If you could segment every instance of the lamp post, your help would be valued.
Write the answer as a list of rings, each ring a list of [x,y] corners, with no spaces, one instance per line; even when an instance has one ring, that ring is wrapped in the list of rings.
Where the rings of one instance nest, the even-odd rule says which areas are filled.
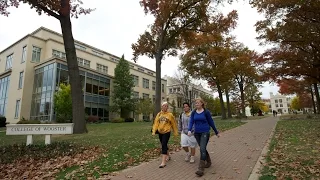
[[[193,108],[192,103],[192,86],[189,86],[189,101],[191,108]]]

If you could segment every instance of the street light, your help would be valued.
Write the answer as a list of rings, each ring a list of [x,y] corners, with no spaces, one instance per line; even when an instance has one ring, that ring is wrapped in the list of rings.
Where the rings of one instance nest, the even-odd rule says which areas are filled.
[[[193,108],[192,103],[192,86],[189,86],[189,101],[191,108]]]

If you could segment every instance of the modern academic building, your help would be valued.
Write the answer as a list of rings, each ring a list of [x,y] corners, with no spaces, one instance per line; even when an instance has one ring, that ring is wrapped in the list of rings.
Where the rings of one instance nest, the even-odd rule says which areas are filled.
[[[17,123],[21,118],[30,119],[36,119],[44,121],[50,121],[55,120],[54,103],[54,94],[58,89],[59,84],[63,82],[69,83],[68,70],[62,35],[46,28],[40,26],[40,28],[16,42],[0,52],[0,115],[5,116],[10,123]],[[112,102],[110,96],[113,90],[113,84],[114,70],[120,58],[97,48],[75,40],[75,44],[77,53],[81,80],[84,93],[83,94],[85,111],[86,115],[99,116],[102,120],[107,121],[115,115],[109,111],[109,106]],[[150,98],[155,102],[155,72],[131,62],[130,63],[130,71],[134,77],[135,86],[134,93],[134,98]],[[166,80],[162,80],[162,99],[164,100],[166,96]],[[146,119],[151,118],[149,115],[135,115],[135,119]]]

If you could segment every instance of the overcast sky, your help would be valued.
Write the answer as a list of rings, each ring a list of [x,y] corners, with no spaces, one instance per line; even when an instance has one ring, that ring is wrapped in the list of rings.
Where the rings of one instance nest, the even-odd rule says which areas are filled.
[[[130,60],[132,56],[131,44],[137,41],[139,34],[143,33],[149,24],[153,23],[153,18],[145,15],[139,4],[139,0],[118,0],[114,1],[108,0],[83,0],[85,7],[96,8],[96,10],[89,15],[81,16],[77,19],[72,19],[73,32],[74,38],[78,40],[108,52],[117,56],[124,54],[126,59]],[[9,9],[11,13],[8,17],[0,16],[1,27],[0,30],[0,51],[12,44],[27,34],[32,32],[41,26],[48,28],[61,33],[59,21],[52,17],[46,15],[38,16],[34,9],[30,9],[28,5],[21,5],[18,9],[14,8]],[[255,38],[257,35],[255,31],[254,25],[256,21],[264,17],[259,15],[255,9],[251,8],[247,2],[239,1],[239,2],[219,8],[223,13],[227,13],[234,9],[238,11],[239,15],[238,25],[237,29],[233,32],[239,42],[242,42],[251,49],[255,50],[258,52],[263,52],[265,48],[260,46]],[[162,76],[166,75],[173,76],[180,62],[178,57],[173,57],[164,59],[162,66]],[[261,89],[263,98],[269,98],[269,92],[277,93],[279,87],[265,83]],[[137,63],[150,69],[155,70],[155,61],[146,57],[140,57]]]

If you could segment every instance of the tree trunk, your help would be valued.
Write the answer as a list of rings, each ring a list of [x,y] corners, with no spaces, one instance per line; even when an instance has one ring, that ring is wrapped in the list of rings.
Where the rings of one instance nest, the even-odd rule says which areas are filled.
[[[217,86],[219,97],[221,109],[221,113],[222,119],[226,119],[226,113],[223,99],[223,95],[221,87],[219,83],[217,83]]]
[[[311,85],[310,90],[312,100],[313,110],[315,115],[317,113],[316,109],[315,98],[314,100],[314,95],[313,90]]]
[[[156,89],[155,106],[155,113],[153,114],[156,114],[161,111],[161,83],[162,85],[161,80],[161,67],[162,53],[158,53],[155,55],[156,63]]]
[[[241,108],[242,112],[241,116],[244,117],[246,116],[245,111],[245,101],[244,92],[243,83],[238,83],[240,91],[241,99]]]
[[[232,118],[231,108],[230,103],[229,92],[227,88],[225,91],[226,95],[227,107],[228,118]]]
[[[317,85],[317,83],[312,84],[314,85],[315,94],[316,98],[317,109],[317,113],[320,114],[320,100],[319,91]]]
[[[80,81],[80,77],[77,59],[75,47],[74,40],[72,32],[72,27],[70,18],[70,14],[67,15],[69,16],[61,16],[60,21],[63,37],[66,55],[68,68],[68,72],[70,80],[71,89],[72,103],[72,111],[73,117],[74,129],[73,133],[78,134],[87,132],[86,124],[85,119],[83,94],[82,90],[82,86]]]

